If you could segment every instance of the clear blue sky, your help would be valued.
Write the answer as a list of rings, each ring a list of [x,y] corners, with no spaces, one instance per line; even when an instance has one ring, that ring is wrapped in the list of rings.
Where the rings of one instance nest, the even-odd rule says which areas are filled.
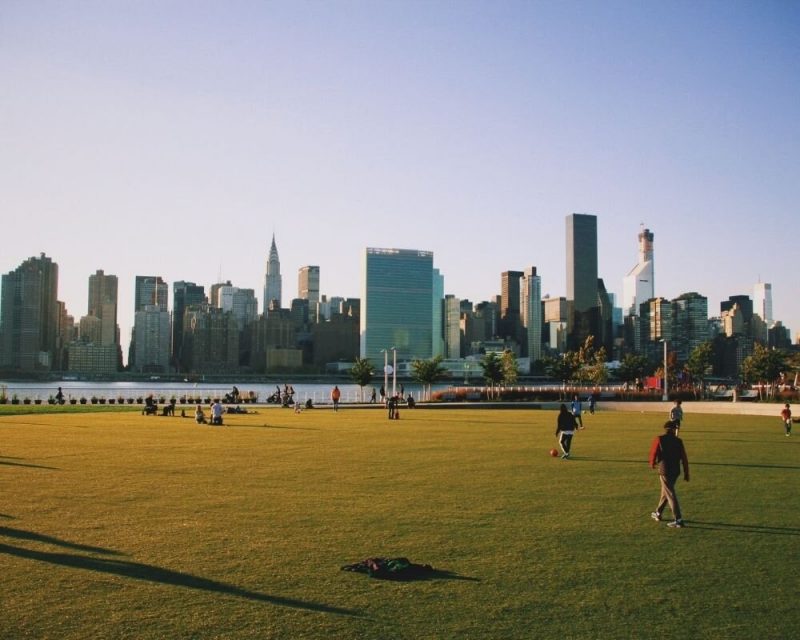
[[[800,2],[346,2],[60,1],[6,0],[0,5],[0,204],[4,233],[0,272],[44,251],[60,265],[59,296],[77,319],[86,313],[89,276],[99,268],[120,278],[120,321],[126,345],[132,321],[134,275],[143,274],[210,285],[221,277],[261,294],[270,240],[276,234],[283,276],[284,304],[296,295],[298,267],[319,264],[323,294],[359,297],[362,256],[365,246],[429,249],[445,278],[445,292],[477,302],[500,293],[500,272],[538,266],[544,294],[565,295],[565,216],[576,211],[599,216],[599,271],[611,291],[621,294],[623,277],[636,262],[640,222],[655,232],[655,294],[671,298],[692,290],[707,296],[712,316],[729,295],[748,294],[759,279],[773,284],[774,314],[796,333],[800,330],[797,233],[800,174]]]

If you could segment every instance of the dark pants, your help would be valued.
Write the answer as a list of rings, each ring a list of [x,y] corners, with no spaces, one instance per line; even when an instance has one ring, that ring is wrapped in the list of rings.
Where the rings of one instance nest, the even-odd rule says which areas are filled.
[[[561,432],[559,438],[559,443],[563,452],[566,454],[570,453],[571,446],[571,442],[573,437],[573,433],[567,433]]]

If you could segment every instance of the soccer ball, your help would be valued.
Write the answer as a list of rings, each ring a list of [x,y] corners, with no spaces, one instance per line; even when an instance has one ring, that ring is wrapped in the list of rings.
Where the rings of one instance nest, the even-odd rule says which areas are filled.
[[[554,448],[550,450],[550,456],[555,457],[559,456],[558,455],[558,451]]]

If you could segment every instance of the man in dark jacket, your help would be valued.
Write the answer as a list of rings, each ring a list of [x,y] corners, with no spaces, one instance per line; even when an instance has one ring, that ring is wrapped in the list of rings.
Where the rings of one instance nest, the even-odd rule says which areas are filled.
[[[677,424],[670,420],[664,424],[665,434],[655,438],[652,444],[649,457],[650,468],[658,468],[661,487],[661,494],[657,509],[650,516],[657,521],[661,521],[663,511],[668,503],[675,519],[667,525],[671,527],[680,528],[684,526],[680,507],[675,489],[675,485],[680,474],[682,463],[685,482],[689,480],[689,469],[688,458],[682,440],[676,436]]]

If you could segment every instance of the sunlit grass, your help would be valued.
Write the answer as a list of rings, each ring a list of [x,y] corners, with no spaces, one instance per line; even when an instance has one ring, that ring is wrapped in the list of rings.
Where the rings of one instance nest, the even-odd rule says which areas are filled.
[[[574,438],[572,461],[550,458],[556,413],[536,410],[424,409],[402,412],[400,421],[388,421],[382,410],[317,409],[296,414],[289,410],[261,408],[257,414],[227,417],[225,428],[198,426],[192,420],[121,413],[30,414],[0,417],[0,563],[4,587],[0,605],[0,637],[23,638],[786,638],[800,634],[796,572],[800,535],[798,443],[784,436],[778,418],[688,415],[682,431],[692,465],[692,482],[678,484],[688,528],[675,531],[648,519],[658,496],[657,480],[646,464],[647,452],[664,416],[603,412],[585,418],[588,427]],[[382,582],[339,570],[340,566],[377,555],[404,556],[451,574],[409,583]]]

